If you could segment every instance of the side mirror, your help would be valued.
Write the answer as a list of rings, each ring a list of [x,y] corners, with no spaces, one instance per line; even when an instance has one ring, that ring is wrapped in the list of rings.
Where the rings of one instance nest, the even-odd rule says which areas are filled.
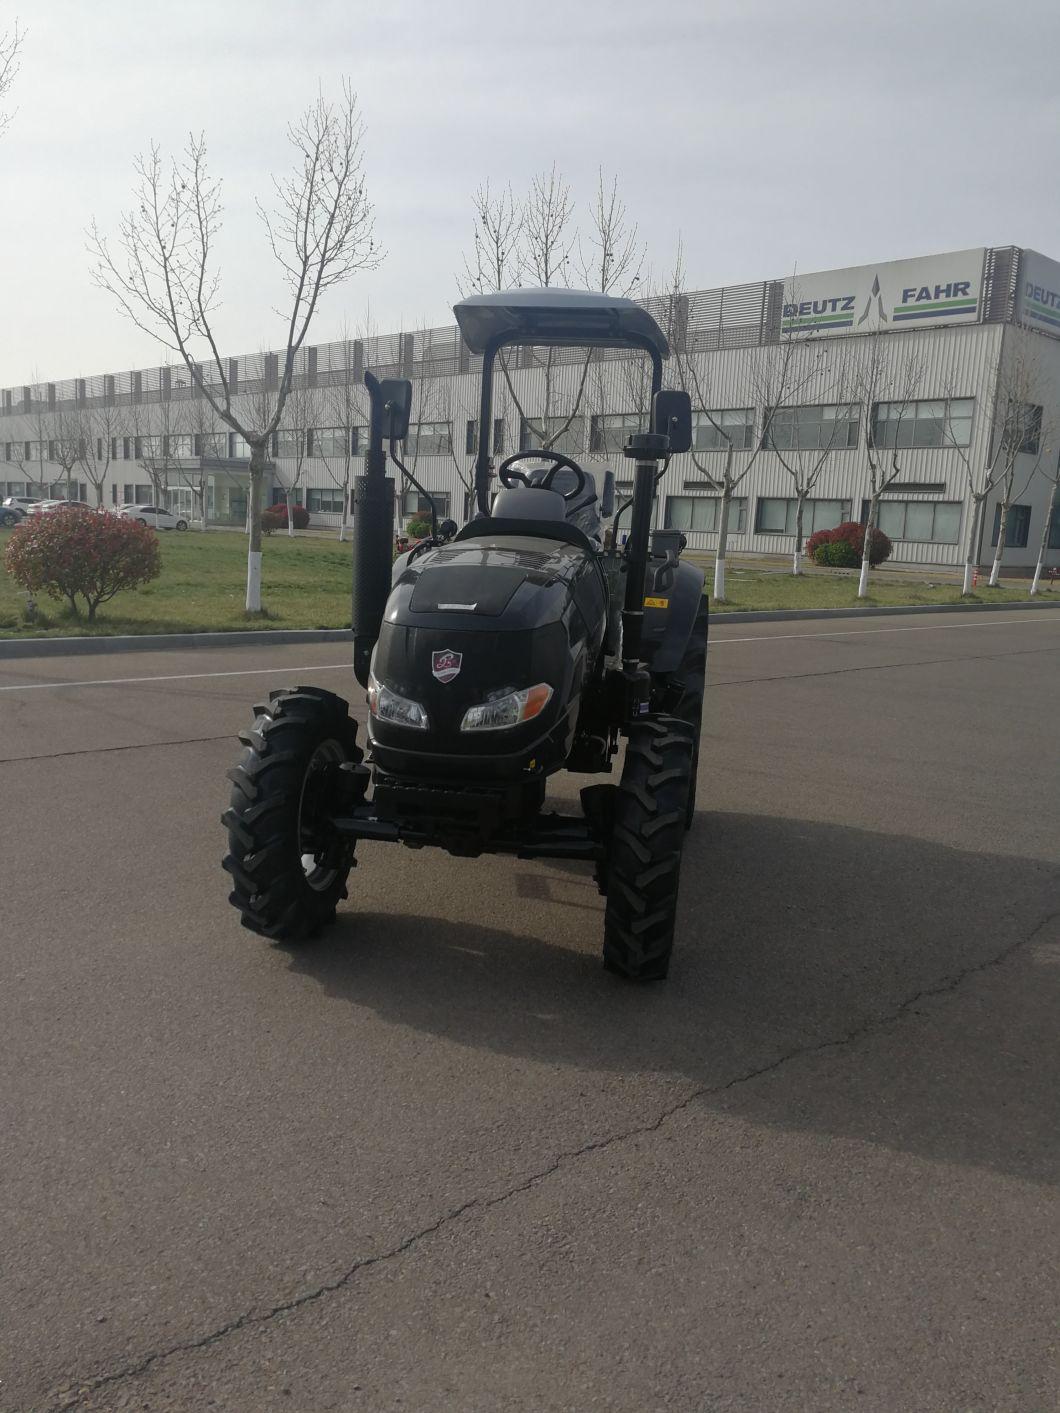
[[[410,380],[400,379],[378,379],[369,371],[365,371],[364,380],[369,392],[373,413],[380,412],[384,442],[391,440],[404,440],[408,434],[411,414],[412,394],[412,384]]]
[[[615,473],[609,469],[603,472],[603,484],[600,496],[600,514],[602,519],[610,519],[615,513]]]
[[[692,416],[690,395],[683,391],[659,391],[652,401],[651,431],[668,436],[672,453],[688,452],[692,446]]]

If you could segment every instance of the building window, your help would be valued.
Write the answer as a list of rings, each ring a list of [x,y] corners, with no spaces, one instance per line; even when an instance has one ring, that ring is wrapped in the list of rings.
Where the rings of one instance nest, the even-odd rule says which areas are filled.
[[[112,505],[118,505],[118,488],[117,484],[111,484],[111,495]]]
[[[693,446],[696,451],[726,451],[731,443],[735,450],[744,450],[752,448],[754,432],[754,408],[715,410],[695,413],[693,417]]]
[[[405,444],[406,456],[411,458],[423,456],[449,455],[452,450],[451,425],[447,422],[418,423],[410,427]]]
[[[426,497],[413,490],[405,493],[402,498],[402,514],[407,517],[423,515],[430,516],[430,502]],[[439,519],[449,516],[450,502],[449,492],[430,490],[430,497],[434,504],[436,513]]]
[[[493,419],[492,453],[496,455],[503,455],[505,443],[505,421],[503,417]],[[477,419],[468,419],[466,424],[465,453],[469,455],[477,454],[478,448],[477,425]]]
[[[974,399],[943,399],[877,403],[874,409],[872,432],[873,446],[880,448],[934,448],[948,446],[967,446],[970,441]]]
[[[228,435],[228,455],[230,459],[249,459],[251,454],[249,445],[242,436],[231,431]]]
[[[520,450],[525,451],[541,448],[543,441],[555,437],[549,449],[568,455],[576,456],[584,451],[586,429],[584,417],[577,416],[572,419],[562,416],[534,419],[534,428],[525,418],[521,423]],[[543,432],[543,438],[538,432]]]
[[[1025,548],[1028,543],[1031,509],[1030,505],[1015,504],[1010,505],[1006,521],[1005,546],[1009,548]],[[995,548],[998,543],[1001,509],[1000,504],[995,507],[991,544]]]
[[[1039,451],[1043,410],[1042,406],[1010,401],[1006,414],[1003,438],[1006,446],[1016,444],[1019,452],[1035,454]]]
[[[302,455],[303,435],[301,431],[289,431],[274,433],[272,452],[273,456],[296,459]]]
[[[125,483],[123,486],[123,504],[132,504],[134,501],[134,494],[135,488],[132,484]]]
[[[154,504],[154,491],[151,484],[137,484],[135,487],[135,503]]]
[[[667,496],[665,511],[665,527],[688,532],[715,532],[720,528],[721,506],[721,497],[697,495],[693,496]],[[743,532],[746,528],[747,497],[733,497],[730,502],[728,530],[733,533]]]
[[[852,448],[858,446],[860,411],[857,405],[817,405],[778,408],[773,415],[769,430],[769,445],[778,450],[819,450]]]
[[[341,514],[343,509],[343,493],[341,488],[310,488],[307,492],[307,510],[312,513],[328,513]]]
[[[797,499],[760,497],[756,503],[755,533],[762,534],[791,535],[796,534]],[[818,530],[834,528],[850,519],[851,505],[850,500],[830,500],[809,498],[804,502],[802,531],[806,537]]]
[[[1048,547],[1051,549],[1060,549],[1060,500],[1058,500],[1052,510],[1048,539]]]
[[[12,461],[12,443],[8,441],[5,445],[5,460],[8,462]]]
[[[882,500],[878,507],[878,528],[895,541],[954,544],[958,542],[961,518],[961,502],[948,502]],[[862,502],[862,523],[867,522],[869,507],[868,499]]]
[[[591,416],[589,448],[591,453],[605,455],[621,455],[630,435],[645,430],[647,419],[641,413]],[[555,419],[562,425],[562,419]]]
[[[358,434],[361,429],[355,428],[332,427],[316,429],[311,434],[312,439],[308,454],[315,458],[346,458],[348,441],[349,451],[351,455],[356,453],[359,439]]]

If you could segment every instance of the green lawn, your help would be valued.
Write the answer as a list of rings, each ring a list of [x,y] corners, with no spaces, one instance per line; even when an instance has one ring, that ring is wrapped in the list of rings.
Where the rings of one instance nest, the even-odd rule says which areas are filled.
[[[726,603],[711,605],[715,611],[864,607],[963,603],[974,604],[1026,601],[1031,581],[1024,579],[1003,580],[996,589],[987,588],[982,580],[974,593],[962,600],[959,583],[938,582],[926,571],[922,581],[906,576],[889,575],[885,567],[872,573],[869,597],[863,600],[857,598],[858,574],[823,573],[817,572],[798,575],[729,568],[726,574]],[[712,568],[706,567],[708,593],[712,583]],[[1044,601],[1054,598],[1060,604],[1060,594],[1044,593]]]
[[[229,631],[250,627],[287,628],[344,627],[350,624],[351,546],[329,538],[275,534],[263,540],[262,596],[266,616],[248,618],[245,611],[246,538],[238,533],[164,532],[159,536],[163,565],[161,577],[143,588],[122,593],[100,608],[94,625],[68,616],[62,605],[39,595],[37,604],[48,620],[45,628],[23,624],[25,593],[0,569],[0,637],[132,634],[212,630]],[[0,532],[0,552],[10,532]]]
[[[247,541],[240,533],[162,533],[163,576],[148,587],[123,593],[100,610],[96,624],[69,617],[61,605],[41,597],[39,603],[45,621],[31,626],[23,621],[25,594],[0,569],[0,637],[20,637],[237,630],[252,626],[278,628],[346,628],[350,623],[351,547],[331,538],[277,534],[265,539],[263,549],[263,618],[248,618],[243,608]],[[716,610],[839,607],[856,606],[856,576],[814,573],[798,577],[730,566],[727,577],[728,602]],[[889,577],[886,568],[873,575],[871,605],[959,603],[959,585],[932,584],[927,570],[921,583],[908,577]],[[971,603],[1025,600],[1029,581],[1012,580],[995,590],[980,587]],[[10,533],[0,531],[0,551]],[[708,591],[712,573],[707,567]]]

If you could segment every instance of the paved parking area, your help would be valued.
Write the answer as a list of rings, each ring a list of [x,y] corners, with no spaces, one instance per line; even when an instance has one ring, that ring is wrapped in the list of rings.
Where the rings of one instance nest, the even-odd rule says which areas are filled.
[[[355,692],[341,644],[0,662],[0,1048],[0,1409],[14,1410],[727,1410],[1047,1410],[1057,1406],[1060,861],[1060,612],[718,626],[712,644],[698,817],[685,854],[678,949],[668,984],[636,990],[600,969],[602,904],[585,867],[367,847],[335,932],[305,950],[275,949],[239,929],[220,869],[225,774],[250,705],[274,685],[304,681]]]

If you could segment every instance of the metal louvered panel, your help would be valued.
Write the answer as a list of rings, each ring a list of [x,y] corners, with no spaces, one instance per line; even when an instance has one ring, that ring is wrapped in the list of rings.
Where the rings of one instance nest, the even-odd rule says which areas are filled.
[[[996,322],[1011,321],[1014,316],[1016,294],[1018,287],[1021,250],[1016,247],[989,248],[986,252],[981,307],[981,319],[985,322]]]

